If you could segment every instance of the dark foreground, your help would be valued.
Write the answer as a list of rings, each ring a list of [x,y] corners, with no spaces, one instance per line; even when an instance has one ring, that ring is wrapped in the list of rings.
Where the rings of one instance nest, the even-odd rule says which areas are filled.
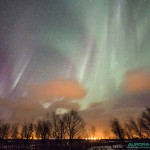
[[[150,139],[143,139],[121,140],[107,139],[105,140],[93,140],[95,141],[89,140],[48,140],[0,140],[0,150],[112,150],[119,149],[117,150],[126,149],[134,150],[136,149],[140,150],[141,149],[150,149]]]

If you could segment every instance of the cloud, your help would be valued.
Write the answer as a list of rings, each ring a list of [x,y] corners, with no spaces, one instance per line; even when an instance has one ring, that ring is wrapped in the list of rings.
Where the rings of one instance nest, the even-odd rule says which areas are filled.
[[[27,98],[22,98],[17,101],[13,101],[9,99],[1,99],[0,97],[0,120],[3,120],[12,122],[19,122],[21,121],[34,119],[36,120],[42,117],[44,117],[45,111],[45,109],[41,106],[39,102],[34,100],[35,99],[30,99],[26,97]]]
[[[54,80],[49,83],[44,85],[36,86],[32,87],[31,91],[30,91],[33,96],[33,97],[27,94],[27,95],[19,99],[17,100],[19,101],[14,101],[10,99],[4,99],[0,98],[0,112],[1,114],[0,119],[8,121],[14,121],[18,122],[26,120],[35,120],[40,119],[46,117],[47,112],[48,114],[54,111],[55,112],[56,111],[60,113],[64,110],[68,110],[73,109],[79,110],[79,104],[72,102],[71,99],[77,99],[81,98],[85,95],[85,91],[77,81],[71,80]],[[54,96],[56,100],[51,100]],[[48,101],[43,101],[46,99]]]
[[[23,98],[19,100],[16,104],[15,109],[20,112],[35,112],[42,111],[43,110],[41,105],[39,105],[41,104],[36,101],[32,99]]]
[[[58,109],[65,109],[70,110],[71,109],[78,110],[79,108],[79,104],[78,103],[74,103],[70,101],[66,100],[61,100],[63,101],[57,101],[53,103],[52,102],[52,106],[51,104],[47,109],[47,110],[52,111],[56,111]]]
[[[50,100],[52,98],[62,98],[62,97],[66,99],[79,99],[83,98],[86,94],[86,92],[84,88],[75,80],[67,80],[59,79],[55,79],[48,83],[46,83],[42,85],[38,85],[30,86],[29,88],[31,96],[36,97],[34,98],[45,100]]]
[[[122,84],[124,90],[127,92],[131,93],[138,92],[146,92],[150,91],[150,72],[143,70],[134,70],[127,72],[127,73],[123,82],[123,86]]]

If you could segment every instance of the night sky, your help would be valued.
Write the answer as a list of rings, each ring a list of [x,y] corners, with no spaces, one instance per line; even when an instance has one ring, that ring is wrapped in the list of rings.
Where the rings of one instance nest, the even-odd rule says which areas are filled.
[[[109,126],[109,121],[115,117],[127,119],[130,117],[136,117],[144,110],[145,106],[149,106],[150,102],[150,0],[31,0],[0,0],[0,115],[0,119],[8,121],[21,121],[33,119],[40,119],[53,111],[59,113],[63,113],[70,109],[75,109],[79,111],[88,124],[95,125],[102,130],[105,126]]]

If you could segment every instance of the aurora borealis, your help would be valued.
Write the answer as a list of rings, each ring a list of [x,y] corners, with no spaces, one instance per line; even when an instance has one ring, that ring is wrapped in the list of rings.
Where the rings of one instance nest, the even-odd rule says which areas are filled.
[[[56,110],[60,113],[62,111],[73,108],[79,110],[86,119],[86,121],[91,123],[98,118],[97,122],[98,126],[102,121],[107,123],[112,117],[127,116],[126,111],[130,112],[130,116],[135,116],[141,112],[145,106],[149,105],[150,91],[150,5],[150,0],[43,0],[21,1],[13,0],[1,0],[0,3],[0,92],[0,105],[1,119],[12,120],[20,120],[29,116],[33,118],[40,117],[49,112]]]

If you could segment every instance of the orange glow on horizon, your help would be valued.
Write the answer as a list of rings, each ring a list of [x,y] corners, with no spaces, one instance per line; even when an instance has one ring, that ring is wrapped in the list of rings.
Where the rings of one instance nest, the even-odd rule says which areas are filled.
[[[100,140],[100,138],[98,137],[88,137],[90,138],[86,138],[86,140]]]

